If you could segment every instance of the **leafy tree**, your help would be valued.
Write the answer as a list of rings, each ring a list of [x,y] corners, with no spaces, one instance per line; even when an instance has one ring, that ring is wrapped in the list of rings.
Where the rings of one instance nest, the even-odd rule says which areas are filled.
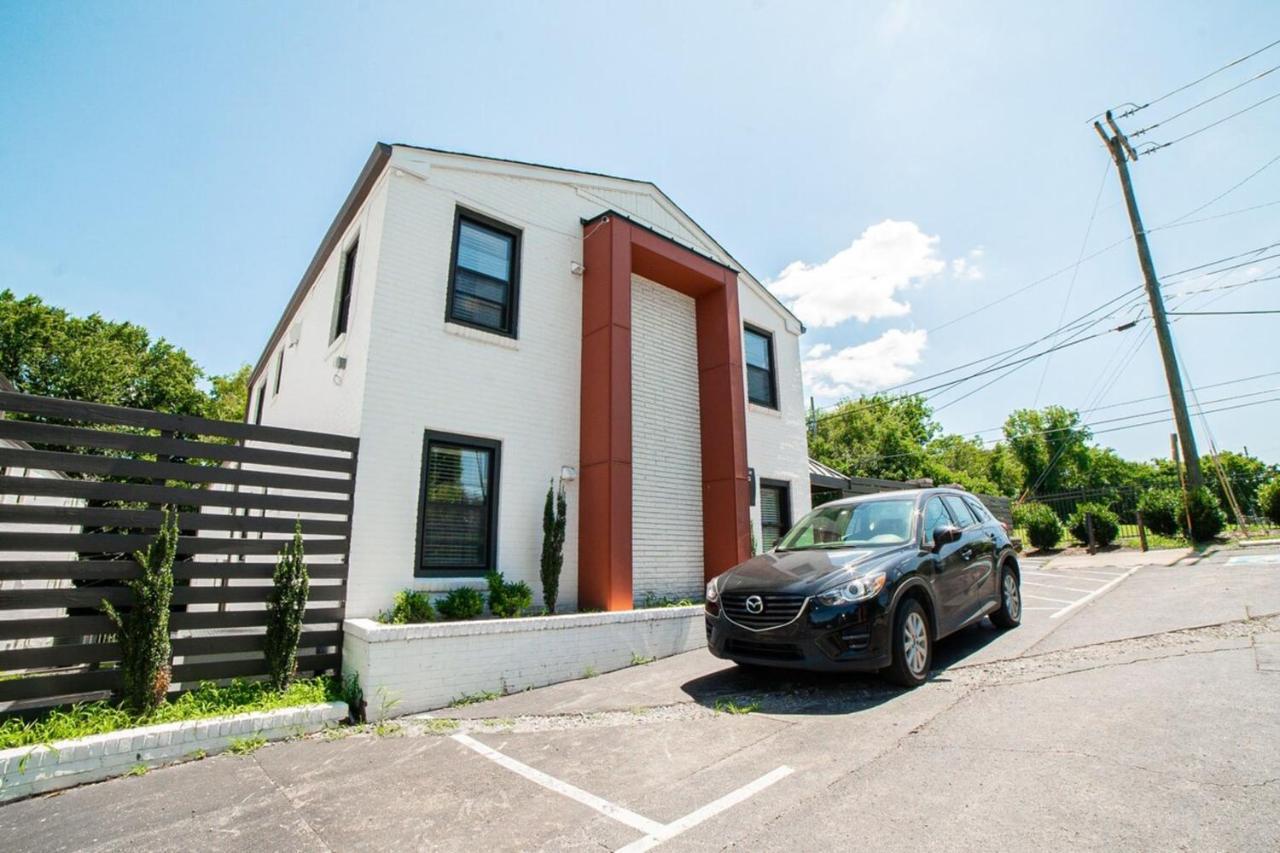
[[[292,679],[297,667],[297,651],[301,636],[304,614],[309,592],[309,578],[305,562],[300,521],[297,521],[292,539],[281,552],[273,574],[273,585],[266,604],[267,614],[265,653],[271,685],[277,690],[284,690]]]
[[[1274,523],[1280,524],[1280,474],[1258,489],[1257,498],[1262,514]]]
[[[205,416],[216,420],[239,421],[245,419],[249,394],[248,385],[252,367],[244,363],[238,370],[232,373],[210,377],[210,389],[206,406]]]
[[[1079,413],[1060,406],[1050,406],[1040,410],[1024,409],[1014,411],[1008,418],[1004,426],[1005,437],[1013,453],[1024,468],[1023,489],[1034,494],[1050,494],[1061,491],[1074,481],[1080,480],[1081,472],[1088,467],[1089,457],[1087,442],[1091,439],[1090,430],[1081,424]]]
[[[548,489],[544,506],[542,551],[540,561],[540,574],[542,585],[544,603],[550,613],[554,613],[558,596],[559,584],[563,561],[563,550],[566,532],[567,514],[567,504],[563,484],[556,490],[553,483]]]
[[[1260,487],[1271,478],[1280,473],[1280,466],[1270,465],[1250,456],[1229,451],[1222,451],[1217,454],[1217,462],[1230,485],[1242,512],[1250,516],[1262,514],[1262,510],[1257,498]],[[1231,504],[1223,488],[1213,456],[1206,455],[1201,457],[1201,467],[1206,485],[1212,491],[1222,508],[1229,510]]]
[[[878,394],[841,404],[818,420],[815,433],[810,436],[810,455],[818,461],[850,476],[874,477],[908,481],[925,475],[927,453],[926,446],[941,430],[932,419],[930,407],[919,397],[894,397]]]
[[[170,606],[174,581],[172,568],[178,541],[177,513],[166,507],[162,524],[154,540],[146,549],[135,553],[135,558],[142,570],[141,578],[127,581],[125,585],[134,592],[132,604],[121,612],[104,599],[101,608],[115,625],[121,648],[121,672],[124,703],[139,713],[149,712],[164,702],[171,680],[171,645],[169,631]]]

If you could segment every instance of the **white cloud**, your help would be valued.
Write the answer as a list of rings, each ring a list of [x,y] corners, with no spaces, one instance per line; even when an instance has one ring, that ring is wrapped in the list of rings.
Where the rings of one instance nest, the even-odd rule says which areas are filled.
[[[886,220],[868,228],[848,247],[824,262],[814,265],[798,261],[789,264],[769,287],[807,326],[829,328],[853,317],[865,322],[878,318],[902,316],[910,312],[910,304],[895,298],[899,291],[908,289],[944,271],[947,264],[936,255],[939,237],[927,235],[913,222]]]
[[[832,352],[828,345],[818,344],[808,352],[802,366],[805,381],[810,393],[824,400],[839,398],[862,392],[870,392],[903,382],[913,374],[910,368],[919,363],[927,340],[927,333],[923,330],[904,331],[892,328],[873,341]]]
[[[951,276],[958,280],[969,281],[977,281],[984,278],[984,272],[980,265],[985,253],[983,247],[978,247],[969,251],[965,256],[951,260]]]

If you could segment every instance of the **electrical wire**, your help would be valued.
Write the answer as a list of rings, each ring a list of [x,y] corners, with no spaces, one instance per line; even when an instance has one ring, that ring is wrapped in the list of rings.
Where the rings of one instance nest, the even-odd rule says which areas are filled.
[[[1135,138],[1181,117],[1191,112],[1266,76],[1280,69],[1280,65],[1276,65],[1252,77],[1175,114],[1138,130],[1128,134],[1129,138]]]
[[[1138,153],[1149,155],[1181,142],[1220,125],[1280,97],[1280,92],[1277,92],[1251,105],[1167,142],[1154,144]]]
[[[1215,76],[1220,73],[1238,65],[1280,44],[1280,39],[1269,44],[1244,56],[1234,60],[1194,80],[1141,105],[1137,105],[1125,112],[1120,114],[1117,118],[1125,118],[1164,100],[1189,89]]]
[[[1201,205],[1160,227],[1165,228],[1173,226],[1211,206],[1232,193],[1252,180],[1280,160],[1280,155],[1276,155],[1246,177],[1218,195]]]
[[[1247,310],[1225,311],[1170,311],[1165,313],[1171,316],[1206,316],[1215,315],[1219,316],[1238,315],[1263,315],[1280,314],[1280,309],[1266,309],[1264,310]]]

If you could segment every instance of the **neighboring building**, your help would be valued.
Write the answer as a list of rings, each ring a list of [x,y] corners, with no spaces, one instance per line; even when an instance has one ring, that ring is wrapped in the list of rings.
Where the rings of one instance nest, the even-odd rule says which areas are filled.
[[[372,616],[406,586],[437,592],[480,580],[490,568],[532,585],[538,603],[543,502],[549,483],[564,476],[570,512],[560,599],[564,607],[625,609],[647,596],[700,596],[704,581],[750,555],[752,533],[763,545],[811,506],[798,340],[803,325],[656,186],[648,182],[400,145],[378,144],[335,219],[259,359],[251,380],[248,418],[262,423],[358,435],[361,439],[351,538],[348,616]]]

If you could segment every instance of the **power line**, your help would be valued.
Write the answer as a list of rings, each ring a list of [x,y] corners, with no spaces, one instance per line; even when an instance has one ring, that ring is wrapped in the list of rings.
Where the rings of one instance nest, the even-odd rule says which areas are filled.
[[[1217,315],[1221,316],[1234,315],[1261,315],[1280,314],[1280,309],[1267,309],[1265,310],[1248,310],[1226,311],[1176,311],[1166,312],[1173,316],[1202,316]]]
[[[1223,291],[1237,289],[1251,284],[1277,280],[1280,280],[1280,275],[1266,275],[1237,283],[1203,288],[1170,294],[1171,298],[1185,297],[1215,291]]]
[[[1128,135],[1132,137],[1138,137],[1154,129],[1177,119],[1191,112],[1266,76],[1279,69],[1280,65],[1276,65],[1250,78],[1177,113],[1134,132]]]
[[[1280,241],[1210,261],[1169,273],[1164,276],[1165,281],[1192,272],[1200,271],[1224,262],[1255,255],[1273,248],[1280,247]],[[1280,253],[1263,257],[1255,257],[1243,263],[1202,273],[1202,275],[1211,275],[1219,272],[1223,272],[1263,260],[1267,260],[1276,257],[1280,257]]]
[[[1220,125],[1280,97],[1280,91],[1269,96],[1246,107],[1209,124],[1164,143],[1149,143],[1150,147],[1145,148],[1139,153],[1148,155],[1169,147]]]
[[[1280,160],[1280,155],[1276,155],[1246,177],[1223,192],[1201,205],[1160,227],[1164,228],[1170,227],[1207,208],[1224,198],[1255,178],[1271,166]]]
[[[1126,118],[1142,110],[1193,87],[1215,76],[1220,73],[1244,62],[1280,44],[1279,39],[1251,53],[1227,63],[1197,79],[1192,81],[1141,105],[1135,106],[1130,110],[1120,114],[1118,118]]]

